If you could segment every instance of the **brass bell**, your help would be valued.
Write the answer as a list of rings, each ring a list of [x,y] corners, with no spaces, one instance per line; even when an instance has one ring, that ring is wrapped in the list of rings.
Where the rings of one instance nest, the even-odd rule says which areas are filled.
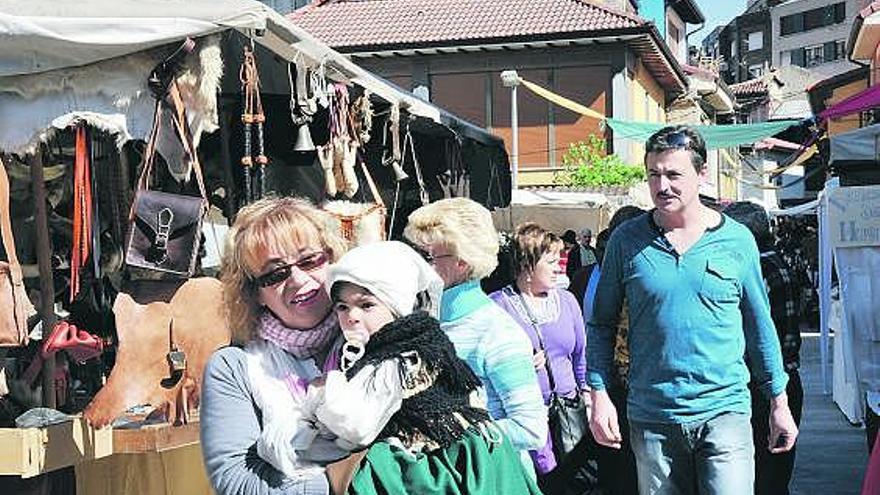
[[[408,174],[404,171],[401,165],[399,160],[392,160],[390,164],[395,175],[395,181],[399,182],[409,178]]]
[[[308,124],[299,126],[296,140],[293,150],[299,152],[304,152],[315,151],[316,148],[312,139]]]

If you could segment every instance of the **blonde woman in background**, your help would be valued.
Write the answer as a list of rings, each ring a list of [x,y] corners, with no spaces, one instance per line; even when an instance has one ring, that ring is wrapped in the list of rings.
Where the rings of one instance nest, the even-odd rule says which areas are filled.
[[[497,265],[498,237],[489,211],[474,201],[464,198],[443,199],[420,208],[410,215],[403,235],[422,252],[444,282],[440,311],[441,328],[451,340],[459,357],[467,363],[480,379],[484,387],[489,413],[520,452],[525,467],[533,473],[528,451],[544,446],[547,436],[547,415],[532,360],[532,348],[525,335],[511,317],[497,306],[480,288],[480,279],[489,275]]]

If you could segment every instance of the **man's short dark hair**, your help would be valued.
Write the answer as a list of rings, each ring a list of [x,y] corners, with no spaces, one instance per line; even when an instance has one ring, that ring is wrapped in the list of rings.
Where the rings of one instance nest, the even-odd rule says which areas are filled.
[[[697,173],[701,172],[705,166],[707,159],[707,154],[704,140],[700,134],[692,127],[681,125],[664,127],[649,137],[645,145],[646,151],[645,162],[647,166],[647,153],[660,153],[666,151],[684,149],[691,152],[691,161],[694,168]]]

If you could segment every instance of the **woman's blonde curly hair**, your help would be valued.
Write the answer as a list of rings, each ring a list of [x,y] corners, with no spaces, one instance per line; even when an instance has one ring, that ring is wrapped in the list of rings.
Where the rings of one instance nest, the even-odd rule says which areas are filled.
[[[469,280],[478,280],[490,275],[497,265],[497,255],[499,248],[499,237],[493,223],[491,213],[484,207],[471,199],[458,197],[440,200],[421,207],[410,214],[403,236],[421,248],[436,243],[446,245],[452,253],[470,266]]]
[[[308,200],[301,198],[283,197],[261,199],[241,209],[226,237],[220,277],[222,283],[228,320],[233,332],[233,342],[245,344],[254,338],[261,309],[258,299],[258,288],[253,281],[269,251],[292,253],[304,247],[311,246],[326,250],[331,262],[335,262],[348,248],[339,235],[331,216],[318,208]]]

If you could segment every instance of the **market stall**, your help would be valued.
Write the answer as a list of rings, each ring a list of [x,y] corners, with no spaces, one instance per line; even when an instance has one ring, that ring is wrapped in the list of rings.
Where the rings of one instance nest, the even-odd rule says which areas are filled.
[[[26,3],[0,1],[0,157],[11,180],[0,197],[10,207],[0,229],[16,243],[4,243],[8,268],[0,270],[16,303],[0,309],[7,330],[15,330],[0,349],[9,388],[0,388],[4,428],[0,433],[0,487],[68,466],[76,466],[75,491],[86,493],[209,493],[198,446],[198,405],[201,371],[211,351],[229,342],[218,281],[209,276],[218,261],[224,228],[243,204],[267,194],[301,194],[334,209],[342,230],[352,236],[382,237],[401,228],[407,210],[444,196],[468,195],[493,208],[509,202],[506,153],[498,139],[364,71],[265,6],[251,0],[114,2],[95,0],[66,4],[40,0]],[[15,492],[39,491],[38,484],[18,485]],[[387,214],[370,223],[367,214],[384,208]],[[48,408],[43,415],[20,415],[39,406]],[[70,483],[51,492],[73,493]]]

